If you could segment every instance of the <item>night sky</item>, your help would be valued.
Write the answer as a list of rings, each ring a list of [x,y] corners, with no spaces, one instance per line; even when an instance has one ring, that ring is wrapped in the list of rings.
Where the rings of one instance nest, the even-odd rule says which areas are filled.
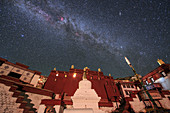
[[[18,62],[30,66],[30,69],[37,70],[48,76],[51,70],[55,67],[59,70],[64,71],[69,71],[71,64],[75,65],[75,68],[82,69],[86,66],[95,71],[99,68],[107,75],[111,73],[114,78],[132,76],[133,72],[125,62],[124,57],[127,56],[137,72],[143,76],[159,66],[156,59],[162,59],[166,63],[170,63],[170,37],[169,33],[170,29],[170,24],[168,23],[170,12],[170,5],[169,0],[0,0],[0,57],[4,58],[13,63]]]

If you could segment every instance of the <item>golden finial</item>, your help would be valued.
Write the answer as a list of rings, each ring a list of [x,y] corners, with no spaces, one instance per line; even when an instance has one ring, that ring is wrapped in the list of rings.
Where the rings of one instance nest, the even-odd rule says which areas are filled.
[[[89,67],[85,67],[86,71],[88,68]]]
[[[82,79],[85,80],[86,79],[87,81],[86,73],[86,69],[88,69],[88,67],[85,67],[84,70]]]
[[[56,67],[55,66],[54,71],[56,71]]]
[[[74,69],[74,65],[71,65],[71,69]]]
[[[158,59],[157,61],[159,65],[165,64],[165,63],[162,59]]]
[[[98,68],[98,72],[101,72],[101,70],[102,69]]]

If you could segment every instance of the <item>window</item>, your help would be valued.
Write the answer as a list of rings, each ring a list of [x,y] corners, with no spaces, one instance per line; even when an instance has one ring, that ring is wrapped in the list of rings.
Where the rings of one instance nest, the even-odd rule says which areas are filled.
[[[132,94],[132,91],[129,91],[130,94]]]
[[[1,61],[0,61],[0,66],[5,62]]]
[[[12,72],[11,72],[7,75],[9,76],[17,78],[20,78],[21,76],[22,75]]]
[[[144,101],[145,105],[148,107],[152,106],[150,105],[152,104],[148,101]]]
[[[98,80],[101,80],[100,76],[99,78],[98,76]]]
[[[77,74],[75,72],[73,75],[73,78],[75,78]]]
[[[116,89],[114,91],[116,94]]]
[[[129,95],[128,91],[125,91],[126,95]]]
[[[90,79],[92,80],[93,78],[91,75]]]
[[[126,86],[127,85],[123,84],[123,88],[126,88]]]
[[[147,86],[148,85],[148,81],[146,81]]]
[[[151,81],[154,82],[154,80],[155,79],[151,78]]]
[[[135,88],[133,87],[135,86],[131,85],[132,88]]]
[[[165,72],[161,72],[161,74],[164,78],[166,76]]]
[[[130,88],[130,85],[128,83],[127,88]]]
[[[106,81],[106,85],[108,85],[108,81]]]

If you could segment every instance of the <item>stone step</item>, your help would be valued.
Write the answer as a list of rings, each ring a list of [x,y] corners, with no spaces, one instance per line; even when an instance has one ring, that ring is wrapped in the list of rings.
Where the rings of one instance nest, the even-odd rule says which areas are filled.
[[[31,103],[32,100],[27,98],[26,96],[24,99],[24,101],[27,101],[27,103]]]
[[[32,112],[36,113],[37,108],[36,110],[36,108],[32,108],[28,111],[34,111]]]
[[[23,113],[28,113],[31,108],[32,107],[26,106],[25,105]]]
[[[28,111],[28,113],[37,113],[34,111]]]
[[[32,108],[32,107],[35,105],[31,103],[27,103],[26,107],[27,106],[28,106]]]
[[[9,90],[10,91],[15,92],[18,87],[19,86],[14,85],[13,84]]]
[[[18,96],[17,101],[16,99],[16,103],[20,103],[24,100],[24,96],[20,96],[22,95]]]
[[[27,106],[27,101],[22,101],[20,106],[18,107],[21,108],[25,108],[26,104]]]
[[[12,97],[18,97],[21,93],[22,92],[17,90],[13,93]]]

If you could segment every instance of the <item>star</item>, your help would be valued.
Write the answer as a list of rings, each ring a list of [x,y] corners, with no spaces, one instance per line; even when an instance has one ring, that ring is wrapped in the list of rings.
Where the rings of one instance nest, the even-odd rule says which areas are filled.
[[[22,39],[24,36],[24,34],[21,34]]]

